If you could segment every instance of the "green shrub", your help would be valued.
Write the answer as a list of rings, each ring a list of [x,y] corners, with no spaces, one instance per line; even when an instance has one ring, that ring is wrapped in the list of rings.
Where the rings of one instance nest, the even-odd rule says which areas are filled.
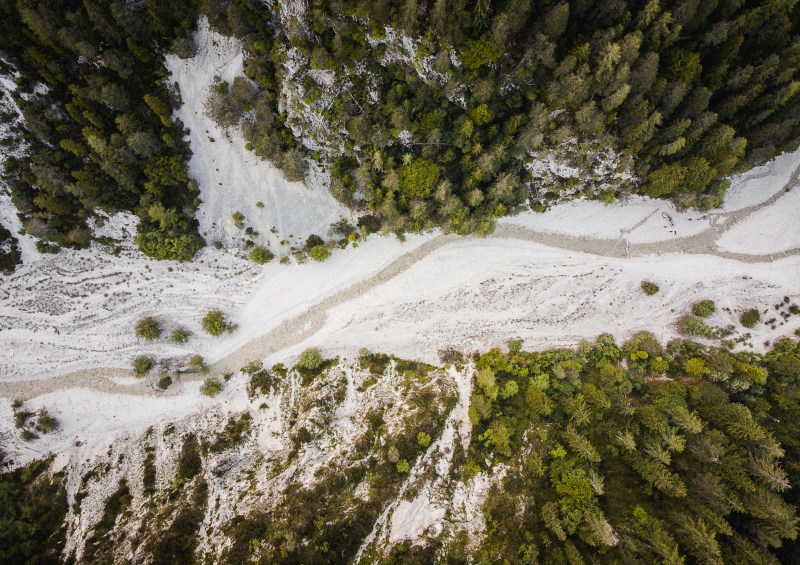
[[[233,325],[226,321],[224,314],[218,310],[212,310],[204,317],[202,321],[204,329],[212,336],[218,336],[225,332],[229,332],[233,331],[234,327]]]
[[[681,334],[688,336],[710,338],[712,335],[712,331],[710,327],[706,325],[704,321],[697,316],[692,315],[682,318],[678,323],[678,328]]]
[[[151,358],[146,356],[138,356],[133,362],[133,370],[137,376],[143,376],[149,372],[153,365],[153,362]]]
[[[268,250],[261,246],[257,246],[252,250],[250,254],[250,258],[255,262],[261,264],[266,263],[270,261],[274,258],[274,254]]]
[[[317,369],[323,364],[323,360],[319,353],[316,349],[311,348],[302,352],[298,364],[302,368],[312,371]]]
[[[648,281],[642,281],[641,286],[642,290],[648,295],[653,295],[659,291],[659,287],[655,283]]]
[[[213,398],[222,391],[222,383],[218,379],[214,378],[207,378],[203,383],[200,388],[200,392],[205,395]]]
[[[136,335],[139,337],[150,340],[154,340],[160,337],[161,333],[161,328],[159,323],[152,317],[145,317],[137,322],[135,329]]]
[[[236,227],[243,230],[244,226],[245,217],[241,212],[237,211],[232,214],[232,218]]]
[[[315,234],[312,234],[306,239],[305,248],[308,252],[315,247],[320,246],[325,244],[324,240],[319,236]]]
[[[168,375],[161,378],[157,381],[156,385],[159,389],[164,390],[168,388],[173,382],[170,376]]]
[[[410,469],[410,465],[406,459],[399,459],[401,460],[397,461],[396,468],[399,473],[408,473]]]
[[[753,328],[760,319],[760,312],[756,309],[751,309],[744,312],[741,317],[740,321],[742,325],[748,328]]]
[[[196,373],[205,373],[209,371],[205,363],[202,355],[196,354],[189,360],[189,365],[192,371]]]
[[[330,252],[326,246],[322,245],[318,245],[314,247],[309,251],[310,257],[316,261],[321,262],[325,260],[330,256]]]
[[[186,329],[182,327],[176,329],[171,332],[170,336],[170,340],[175,343],[185,343],[189,340],[190,332]]]
[[[427,448],[430,444],[431,440],[431,436],[424,432],[419,432],[417,435],[417,442],[421,447]]]
[[[704,300],[697,303],[693,305],[693,314],[700,317],[705,318],[709,317],[715,313],[716,307],[714,301],[710,300]]]
[[[377,216],[373,215],[366,215],[361,217],[360,217],[357,223],[358,226],[365,235],[368,235],[376,232],[380,229],[381,223]]]
[[[51,416],[49,414],[46,409],[42,409],[36,421],[37,427],[42,433],[48,433],[54,430],[58,427],[57,421]]]

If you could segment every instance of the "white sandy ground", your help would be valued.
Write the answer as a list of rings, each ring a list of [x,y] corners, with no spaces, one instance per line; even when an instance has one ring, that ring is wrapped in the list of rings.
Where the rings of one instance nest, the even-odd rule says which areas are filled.
[[[325,236],[331,224],[342,218],[352,219],[352,213],[332,197],[327,189],[327,178],[313,168],[307,185],[299,182],[288,182],[282,172],[252,153],[244,150],[245,143],[239,128],[220,129],[205,113],[205,104],[215,77],[232,85],[234,77],[243,75],[243,54],[240,42],[210,30],[205,16],[199,22],[195,38],[198,48],[197,54],[189,59],[181,59],[174,55],[166,56],[166,67],[172,73],[171,81],[179,86],[183,104],[174,114],[190,131],[189,138],[193,154],[189,162],[189,174],[199,182],[202,203],[197,214],[201,232],[209,242],[220,241],[227,247],[241,247],[243,236],[268,245],[275,255],[286,255],[289,245],[280,246],[280,241],[291,239],[292,243],[302,241],[312,233]],[[237,210],[246,216],[245,225],[259,232],[260,236],[254,239],[235,227],[231,216]],[[256,207],[259,201],[264,207]]]
[[[718,243],[719,247],[726,251],[739,251],[755,254],[766,254],[789,250],[797,247],[800,237],[800,189],[796,189],[782,195],[772,206],[758,210],[723,234]]]

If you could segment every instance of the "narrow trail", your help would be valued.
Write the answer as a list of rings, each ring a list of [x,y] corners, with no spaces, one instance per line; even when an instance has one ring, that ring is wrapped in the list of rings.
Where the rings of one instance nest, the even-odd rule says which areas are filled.
[[[768,254],[750,254],[729,252],[718,249],[717,242],[726,231],[755,212],[773,204],[789,191],[800,186],[800,166],[798,166],[783,189],[764,202],[729,212],[708,213],[710,227],[698,234],[659,242],[632,244],[625,237],[633,228],[623,231],[623,237],[616,239],[581,237],[539,231],[510,224],[500,224],[490,238],[514,239],[532,242],[550,247],[605,257],[624,258],[638,258],[663,254],[685,254],[708,255],[750,264],[769,262],[800,254],[800,247]],[[211,375],[220,375],[235,372],[253,360],[260,359],[303,342],[319,331],[326,323],[328,311],[364,294],[396,277],[424,258],[442,247],[465,239],[455,234],[442,234],[398,258],[369,279],[363,280],[324,299],[304,312],[245,344],[210,366]],[[133,377],[133,371],[123,369],[95,368],[44,379],[0,382],[0,396],[25,400],[66,388],[86,388],[106,393],[163,396],[177,395],[183,382],[205,377],[181,375],[168,391],[156,391],[153,386],[156,377],[151,376],[129,385],[114,382],[110,377]]]

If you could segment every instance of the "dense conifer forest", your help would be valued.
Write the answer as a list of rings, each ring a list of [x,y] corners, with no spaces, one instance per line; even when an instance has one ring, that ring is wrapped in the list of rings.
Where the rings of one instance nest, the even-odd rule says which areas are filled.
[[[199,188],[187,175],[182,125],[170,119],[180,95],[168,88],[162,55],[169,50],[189,57],[198,14],[206,14],[213,28],[243,39],[246,73],[231,84],[219,83],[210,94],[208,111],[222,124],[242,126],[250,149],[283,169],[290,180],[302,179],[311,158],[332,169],[331,192],[344,203],[376,213],[391,229],[418,230],[438,225],[460,233],[490,233],[495,219],[526,203],[539,211],[561,199],[583,196],[609,201],[634,193],[673,199],[679,205],[708,209],[720,204],[727,186],[726,175],[752,167],[798,145],[800,130],[800,10],[794,2],[725,0],[642,1],[418,0],[317,1],[276,4],[253,0],[125,2],[2,0],[0,46],[4,72],[14,72],[20,89],[15,97],[25,116],[26,157],[6,161],[5,175],[29,233],[61,245],[85,246],[91,237],[85,222],[95,209],[134,211],[140,218],[139,243],[146,254],[161,258],[189,259],[202,244],[193,219]],[[572,174],[558,168],[543,172],[539,165],[550,160],[569,165]]]
[[[468,366],[474,380],[469,405],[471,437],[466,451],[457,440],[448,467],[438,472],[442,486],[437,502],[457,514],[456,494],[480,474],[492,484],[479,513],[478,534],[459,529],[457,521],[427,539],[368,549],[361,563],[581,563],[748,564],[796,563],[800,472],[800,391],[800,343],[784,338],[763,356],[676,339],[663,346],[650,333],[641,333],[620,347],[609,334],[577,348],[528,353],[512,342],[507,353],[497,349],[467,358],[454,351],[443,352],[443,359],[460,370]],[[83,552],[83,562],[108,562],[129,543],[146,562],[344,563],[351,562],[384,508],[403,492],[399,487],[442,433],[444,420],[457,401],[439,368],[364,351],[359,358],[363,391],[391,378],[408,395],[371,408],[364,433],[348,439],[354,447],[343,460],[318,470],[311,484],[289,483],[284,496],[265,499],[210,534],[220,555],[195,555],[200,525],[213,506],[208,499],[208,482],[221,479],[242,446],[253,444],[250,413],[230,417],[227,427],[181,436],[179,453],[172,475],[156,477],[154,446],[160,441],[151,428],[143,440],[147,457],[129,481],[116,478]],[[63,549],[67,506],[63,473],[50,474],[44,461],[0,476],[0,561],[12,563],[53,562]],[[285,450],[276,462],[278,472],[294,464],[331,432],[325,427],[345,395],[335,361],[317,358],[313,364],[301,358],[297,366],[308,403],[300,410],[319,415],[311,420],[294,413],[289,431],[291,451]],[[292,377],[281,364],[267,369],[257,362],[243,370],[249,375],[248,397],[258,400],[284,388]],[[79,515],[88,484],[107,474],[111,462],[83,476],[73,509]],[[395,403],[409,402],[400,412],[399,428],[387,427]],[[129,528],[140,519],[132,509],[147,513],[147,527]]]

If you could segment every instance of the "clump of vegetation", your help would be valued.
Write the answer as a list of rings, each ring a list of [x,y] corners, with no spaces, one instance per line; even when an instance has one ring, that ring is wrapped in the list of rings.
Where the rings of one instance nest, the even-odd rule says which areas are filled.
[[[759,322],[760,318],[760,314],[758,310],[754,308],[746,311],[741,315],[740,320],[742,325],[748,328],[752,328]]]
[[[251,250],[250,254],[250,258],[255,262],[259,264],[264,264],[270,261],[274,258],[274,254],[272,252],[261,246],[256,246]]]
[[[323,360],[317,349],[309,348],[301,353],[298,363],[298,367],[312,371],[318,369],[323,364]]]
[[[314,261],[321,262],[325,261],[330,255],[330,251],[326,246],[322,245],[317,245],[309,250],[309,255]]]
[[[221,452],[232,448],[241,443],[245,438],[251,427],[252,419],[249,413],[244,413],[237,421],[234,417],[230,417],[223,431],[217,435],[216,440],[210,445],[209,450],[213,453]]]
[[[204,329],[211,335],[216,337],[225,332],[234,332],[235,326],[227,321],[223,313],[219,310],[212,310],[204,317],[202,321]]]
[[[147,374],[153,366],[153,361],[151,357],[145,356],[140,356],[135,358],[133,362],[133,367],[134,373],[138,376],[143,376]]]
[[[244,222],[246,218],[241,212],[237,211],[232,214],[232,218],[237,229],[244,229]]]
[[[695,315],[682,317],[678,322],[678,329],[681,334],[692,337],[700,337],[711,338],[713,333],[710,327],[699,317]]]
[[[716,306],[713,300],[703,300],[693,305],[693,309],[692,310],[694,315],[699,317],[706,318],[712,316],[716,310]]]
[[[159,322],[153,318],[148,316],[138,321],[135,327],[136,336],[149,340],[154,340],[159,338],[162,331]]]
[[[423,432],[419,432],[417,435],[417,442],[421,447],[426,448],[430,445],[431,440],[431,436],[427,433]]]
[[[170,335],[170,340],[175,343],[187,343],[191,334],[187,329],[181,327],[172,331]]]
[[[659,291],[659,286],[653,282],[647,281],[642,281],[641,286],[644,293],[651,296],[655,294]]]
[[[68,510],[67,495],[65,487],[66,479],[63,471],[52,475],[48,472],[52,460],[48,459],[34,462],[14,470],[0,473],[0,514],[4,526],[0,532],[0,561],[4,563],[60,563],[66,539],[66,528],[64,521]]]
[[[157,381],[156,386],[161,390],[165,390],[174,383],[170,375],[164,375]]]
[[[195,373],[199,373],[203,374],[207,373],[209,369],[205,363],[204,359],[202,355],[197,354],[192,356],[189,362],[189,366],[191,371]]]
[[[310,251],[314,248],[318,246],[324,246],[325,244],[324,240],[319,236],[315,234],[311,234],[306,240],[304,248],[306,251]]]
[[[205,395],[209,397],[214,397],[221,392],[222,388],[222,383],[216,378],[212,377],[205,379],[203,383],[200,388],[200,392]]]
[[[50,415],[48,411],[43,408],[39,413],[36,420],[36,428],[41,432],[46,434],[52,432],[58,428],[58,423],[56,419]]]
[[[520,555],[533,555],[542,563],[567,555],[570,563],[587,562],[601,551],[607,561],[661,562],[667,554],[688,562],[700,562],[710,555],[725,564],[746,545],[750,562],[779,562],[796,551],[794,540],[798,530],[797,497],[787,494],[797,471],[782,459],[783,450],[767,455],[766,444],[788,441],[781,448],[797,454],[796,434],[778,421],[800,409],[800,404],[780,392],[800,374],[800,364],[789,368],[786,362],[800,351],[800,344],[785,339],[767,356],[739,353],[678,339],[664,347],[649,334],[639,334],[621,350],[609,339],[579,349],[509,354],[493,350],[477,359],[478,374],[469,412],[474,425],[468,456],[461,469],[468,476],[481,471],[491,474],[498,462],[515,469],[492,488],[482,509],[489,533],[472,555],[492,554],[499,560],[517,561]],[[528,383],[526,393],[505,398],[500,393],[509,382]],[[740,507],[722,506],[712,493],[736,493]],[[766,519],[776,530],[764,530],[765,505],[784,509]],[[713,514],[717,526],[702,531],[685,527],[705,523]],[[646,541],[661,538],[658,548]],[[663,372],[661,379],[647,378]],[[620,362],[625,357],[629,370]]]

